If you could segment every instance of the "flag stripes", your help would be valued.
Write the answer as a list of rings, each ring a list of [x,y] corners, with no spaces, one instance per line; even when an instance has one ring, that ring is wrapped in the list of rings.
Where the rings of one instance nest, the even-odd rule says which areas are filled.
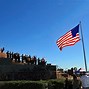
[[[80,40],[79,33],[76,33],[76,36],[73,37],[73,32],[72,31],[76,29],[71,29],[73,30],[68,31],[65,35],[61,36],[56,42],[58,46],[60,49],[61,51],[63,47],[70,46],[74,45],[74,44]]]

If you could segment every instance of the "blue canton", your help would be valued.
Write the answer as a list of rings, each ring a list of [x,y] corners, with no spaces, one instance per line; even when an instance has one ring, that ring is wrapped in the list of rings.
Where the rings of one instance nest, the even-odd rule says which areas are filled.
[[[76,27],[71,30],[72,36],[72,37],[76,37],[76,34],[79,33],[79,25],[76,26]]]

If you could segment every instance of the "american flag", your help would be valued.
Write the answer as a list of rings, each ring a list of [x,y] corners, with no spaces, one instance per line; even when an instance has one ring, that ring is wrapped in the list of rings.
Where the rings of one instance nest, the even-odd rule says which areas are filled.
[[[79,33],[79,23],[78,25],[69,31],[58,39],[56,42],[60,50],[62,50],[63,47],[70,46],[74,45],[74,44],[80,40]]]

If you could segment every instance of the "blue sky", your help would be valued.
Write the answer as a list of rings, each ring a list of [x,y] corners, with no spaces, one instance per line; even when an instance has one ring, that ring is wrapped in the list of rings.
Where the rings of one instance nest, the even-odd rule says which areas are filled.
[[[27,54],[33,56],[35,55],[36,56],[40,58],[45,57],[46,61],[49,63],[55,64],[62,68],[66,69],[67,68],[76,67],[80,68],[80,67],[84,68],[84,62],[82,46],[82,42],[80,41],[73,46],[63,48],[63,49],[61,52],[58,48],[56,44],[56,40],[61,36],[74,27],[81,21],[84,38],[85,48],[86,52],[86,56],[88,69],[89,69],[89,40],[88,42],[89,34],[89,29],[88,31],[89,25],[89,0],[0,0],[0,39],[1,37],[0,44],[0,48],[5,47],[5,51],[10,50],[8,51],[18,52],[21,54]],[[80,32],[80,36],[81,38],[81,34]]]

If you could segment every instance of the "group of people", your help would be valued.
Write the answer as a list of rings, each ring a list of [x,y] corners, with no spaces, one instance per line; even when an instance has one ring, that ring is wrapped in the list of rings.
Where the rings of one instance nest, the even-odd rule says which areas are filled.
[[[7,58],[13,59],[11,60],[16,60],[14,61],[20,63],[20,62],[29,64],[42,65],[46,65],[47,60],[46,62],[45,59],[46,58],[42,58],[40,59],[41,58],[36,58],[36,56],[30,57],[32,56],[24,54],[20,55],[19,53],[16,53],[8,51],[6,52]],[[5,49],[3,48],[5,47],[1,48],[0,47],[0,52],[3,53]]]
[[[45,58],[40,59],[39,57],[37,60],[36,56],[30,57],[32,56],[24,54],[20,55],[19,53],[15,53],[7,51],[6,54],[7,54],[7,58],[11,58],[9,59],[16,60],[14,61],[19,63],[20,62],[24,63],[24,62],[28,64],[33,64],[38,65],[36,64],[41,65],[46,65],[46,63]]]
[[[89,77],[86,73],[85,71],[84,71],[79,74],[81,75],[77,77],[77,75],[73,74],[73,79],[71,83],[69,82],[68,78],[66,78],[65,83],[65,89],[89,89]]]

